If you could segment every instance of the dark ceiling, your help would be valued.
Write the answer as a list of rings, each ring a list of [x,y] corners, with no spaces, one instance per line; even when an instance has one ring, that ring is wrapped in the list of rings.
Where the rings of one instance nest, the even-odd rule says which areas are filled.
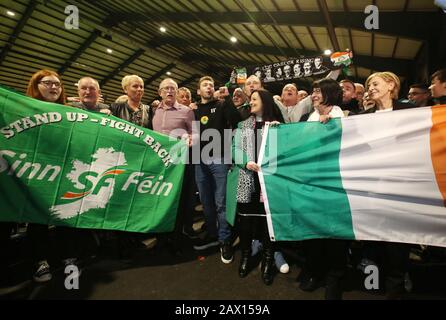
[[[0,0],[0,83],[24,92],[31,74],[42,68],[49,68],[62,73],[68,95],[76,95],[75,84],[80,77],[88,75],[98,79],[109,103],[122,94],[120,81],[126,74],[139,74],[145,81],[145,101],[156,99],[159,82],[169,73],[181,86],[187,86],[194,92],[199,76],[210,74],[221,84],[228,80],[232,67],[267,64],[305,55],[321,55],[326,48],[336,52],[348,48],[354,52],[353,79],[362,81],[374,71],[392,70],[407,82],[427,81],[429,73],[446,62],[446,15],[429,0],[395,0],[389,1],[333,0],[174,0],[66,1]],[[363,24],[368,15],[364,13],[364,8],[371,4],[379,8],[379,30],[367,30]],[[75,5],[80,12],[79,29],[65,29],[65,21],[68,16],[64,9],[69,5]],[[235,44],[228,39],[233,36],[239,39]],[[160,32],[162,26],[167,32]]]

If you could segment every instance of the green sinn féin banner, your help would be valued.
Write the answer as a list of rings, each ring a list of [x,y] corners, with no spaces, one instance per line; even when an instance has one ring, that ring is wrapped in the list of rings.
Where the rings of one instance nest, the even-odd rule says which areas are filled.
[[[28,222],[69,226],[83,228],[113,229],[140,232],[163,232],[173,230],[182,184],[186,146],[183,142],[135,125],[115,117],[37,100],[0,88],[0,221]]]

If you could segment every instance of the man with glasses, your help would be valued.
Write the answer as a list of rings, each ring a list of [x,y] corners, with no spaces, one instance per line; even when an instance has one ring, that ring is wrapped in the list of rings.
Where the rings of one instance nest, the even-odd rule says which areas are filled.
[[[414,84],[410,86],[410,87],[407,98],[417,107],[422,107],[432,105],[430,101],[430,93],[427,85],[423,84]]]
[[[177,102],[177,97],[178,85],[172,78],[166,78],[160,83],[158,92],[161,98],[161,102],[154,112],[154,116],[152,122],[153,130],[170,136],[174,138],[187,140],[189,147],[191,143],[192,125],[194,118],[194,113],[192,109]],[[180,245],[180,236],[182,232],[190,238],[197,238],[192,226],[193,220],[194,180],[194,174],[193,165],[189,162],[185,167],[181,197],[174,232],[165,237],[158,238],[158,240],[165,241],[168,248],[175,254],[181,254]]]
[[[99,102],[101,92],[98,81],[90,77],[82,77],[78,82],[78,94],[80,101],[78,102],[72,102],[71,105],[78,108],[89,111],[98,112],[109,114],[110,113],[109,106],[105,104]]]
[[[192,122],[194,119],[194,114],[192,110],[186,106],[178,103],[176,99],[178,87],[177,83],[172,78],[167,78],[160,83],[158,92],[161,97],[161,101],[155,111],[152,124],[155,131],[177,138],[186,138],[192,134]]]

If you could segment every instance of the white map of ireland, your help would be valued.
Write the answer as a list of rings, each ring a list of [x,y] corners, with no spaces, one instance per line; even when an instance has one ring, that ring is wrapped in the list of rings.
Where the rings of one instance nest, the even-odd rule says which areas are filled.
[[[90,164],[83,163],[82,161],[76,160],[72,161],[73,169],[66,176],[72,183],[76,192],[71,192],[71,190],[64,195],[63,199],[73,198],[74,199],[79,198],[71,203],[52,206],[49,210],[60,219],[66,219],[71,218],[79,214],[83,214],[92,209],[104,209],[113,195],[115,183],[115,175],[124,172],[121,170],[112,170],[118,166],[127,165],[124,153],[120,152],[116,152],[113,148],[101,148],[92,156],[95,160]],[[77,193],[80,190],[84,191],[85,185],[79,181],[80,175],[89,172],[88,179],[94,185],[91,189],[84,192]],[[92,193],[99,181],[104,180],[104,176],[108,177],[106,181],[96,194]]]

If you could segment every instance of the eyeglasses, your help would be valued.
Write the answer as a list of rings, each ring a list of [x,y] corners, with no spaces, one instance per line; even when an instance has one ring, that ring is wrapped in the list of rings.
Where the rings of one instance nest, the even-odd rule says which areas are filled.
[[[51,88],[54,86],[57,88],[60,88],[61,87],[61,83],[59,82],[46,80],[44,81],[43,81],[38,82],[42,84],[46,87]]]
[[[177,89],[177,88],[172,86],[169,86],[161,88],[161,90],[170,91],[176,91]]]

